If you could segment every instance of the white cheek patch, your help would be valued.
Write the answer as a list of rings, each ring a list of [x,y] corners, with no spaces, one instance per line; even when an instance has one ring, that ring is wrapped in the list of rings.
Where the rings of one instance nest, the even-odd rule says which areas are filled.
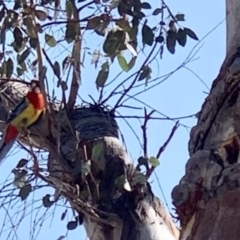
[[[41,92],[39,87],[35,87],[34,90],[34,92],[38,94],[39,93]]]
[[[32,81],[31,86],[32,89],[36,87],[37,86],[35,82],[33,82]]]

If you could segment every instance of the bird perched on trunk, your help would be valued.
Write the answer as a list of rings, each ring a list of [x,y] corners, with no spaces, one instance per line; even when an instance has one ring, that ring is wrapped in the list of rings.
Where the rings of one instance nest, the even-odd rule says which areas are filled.
[[[30,84],[29,90],[27,94],[24,98],[16,107],[12,112],[7,120],[7,125],[3,133],[2,138],[0,142],[0,164],[4,158],[10,150],[14,144],[18,137],[21,131],[25,130],[35,123],[41,117],[45,110],[45,103],[43,94],[42,94],[38,80],[32,80]]]

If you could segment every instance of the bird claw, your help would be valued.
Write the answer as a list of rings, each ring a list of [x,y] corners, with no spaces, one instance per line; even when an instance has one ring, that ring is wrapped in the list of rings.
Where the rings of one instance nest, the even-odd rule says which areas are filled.
[[[30,134],[29,130],[27,128],[23,127],[22,126],[21,131],[24,135],[28,137]]]

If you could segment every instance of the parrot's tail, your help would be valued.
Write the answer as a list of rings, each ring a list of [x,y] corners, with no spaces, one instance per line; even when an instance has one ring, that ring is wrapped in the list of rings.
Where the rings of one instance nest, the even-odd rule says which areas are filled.
[[[19,131],[15,127],[10,124],[9,124],[5,130],[3,134],[2,138],[0,142],[0,165],[3,161],[3,160],[11,149],[18,137]]]

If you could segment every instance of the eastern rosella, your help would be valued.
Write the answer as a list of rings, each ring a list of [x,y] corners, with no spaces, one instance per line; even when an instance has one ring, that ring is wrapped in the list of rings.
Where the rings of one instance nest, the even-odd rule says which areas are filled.
[[[22,130],[26,129],[35,123],[40,118],[43,113],[45,109],[45,103],[43,95],[40,89],[39,81],[35,80],[32,80],[27,94],[24,98],[16,107],[12,112],[7,120],[7,125],[0,142],[0,164],[4,158],[10,150],[17,139],[19,134]]]

